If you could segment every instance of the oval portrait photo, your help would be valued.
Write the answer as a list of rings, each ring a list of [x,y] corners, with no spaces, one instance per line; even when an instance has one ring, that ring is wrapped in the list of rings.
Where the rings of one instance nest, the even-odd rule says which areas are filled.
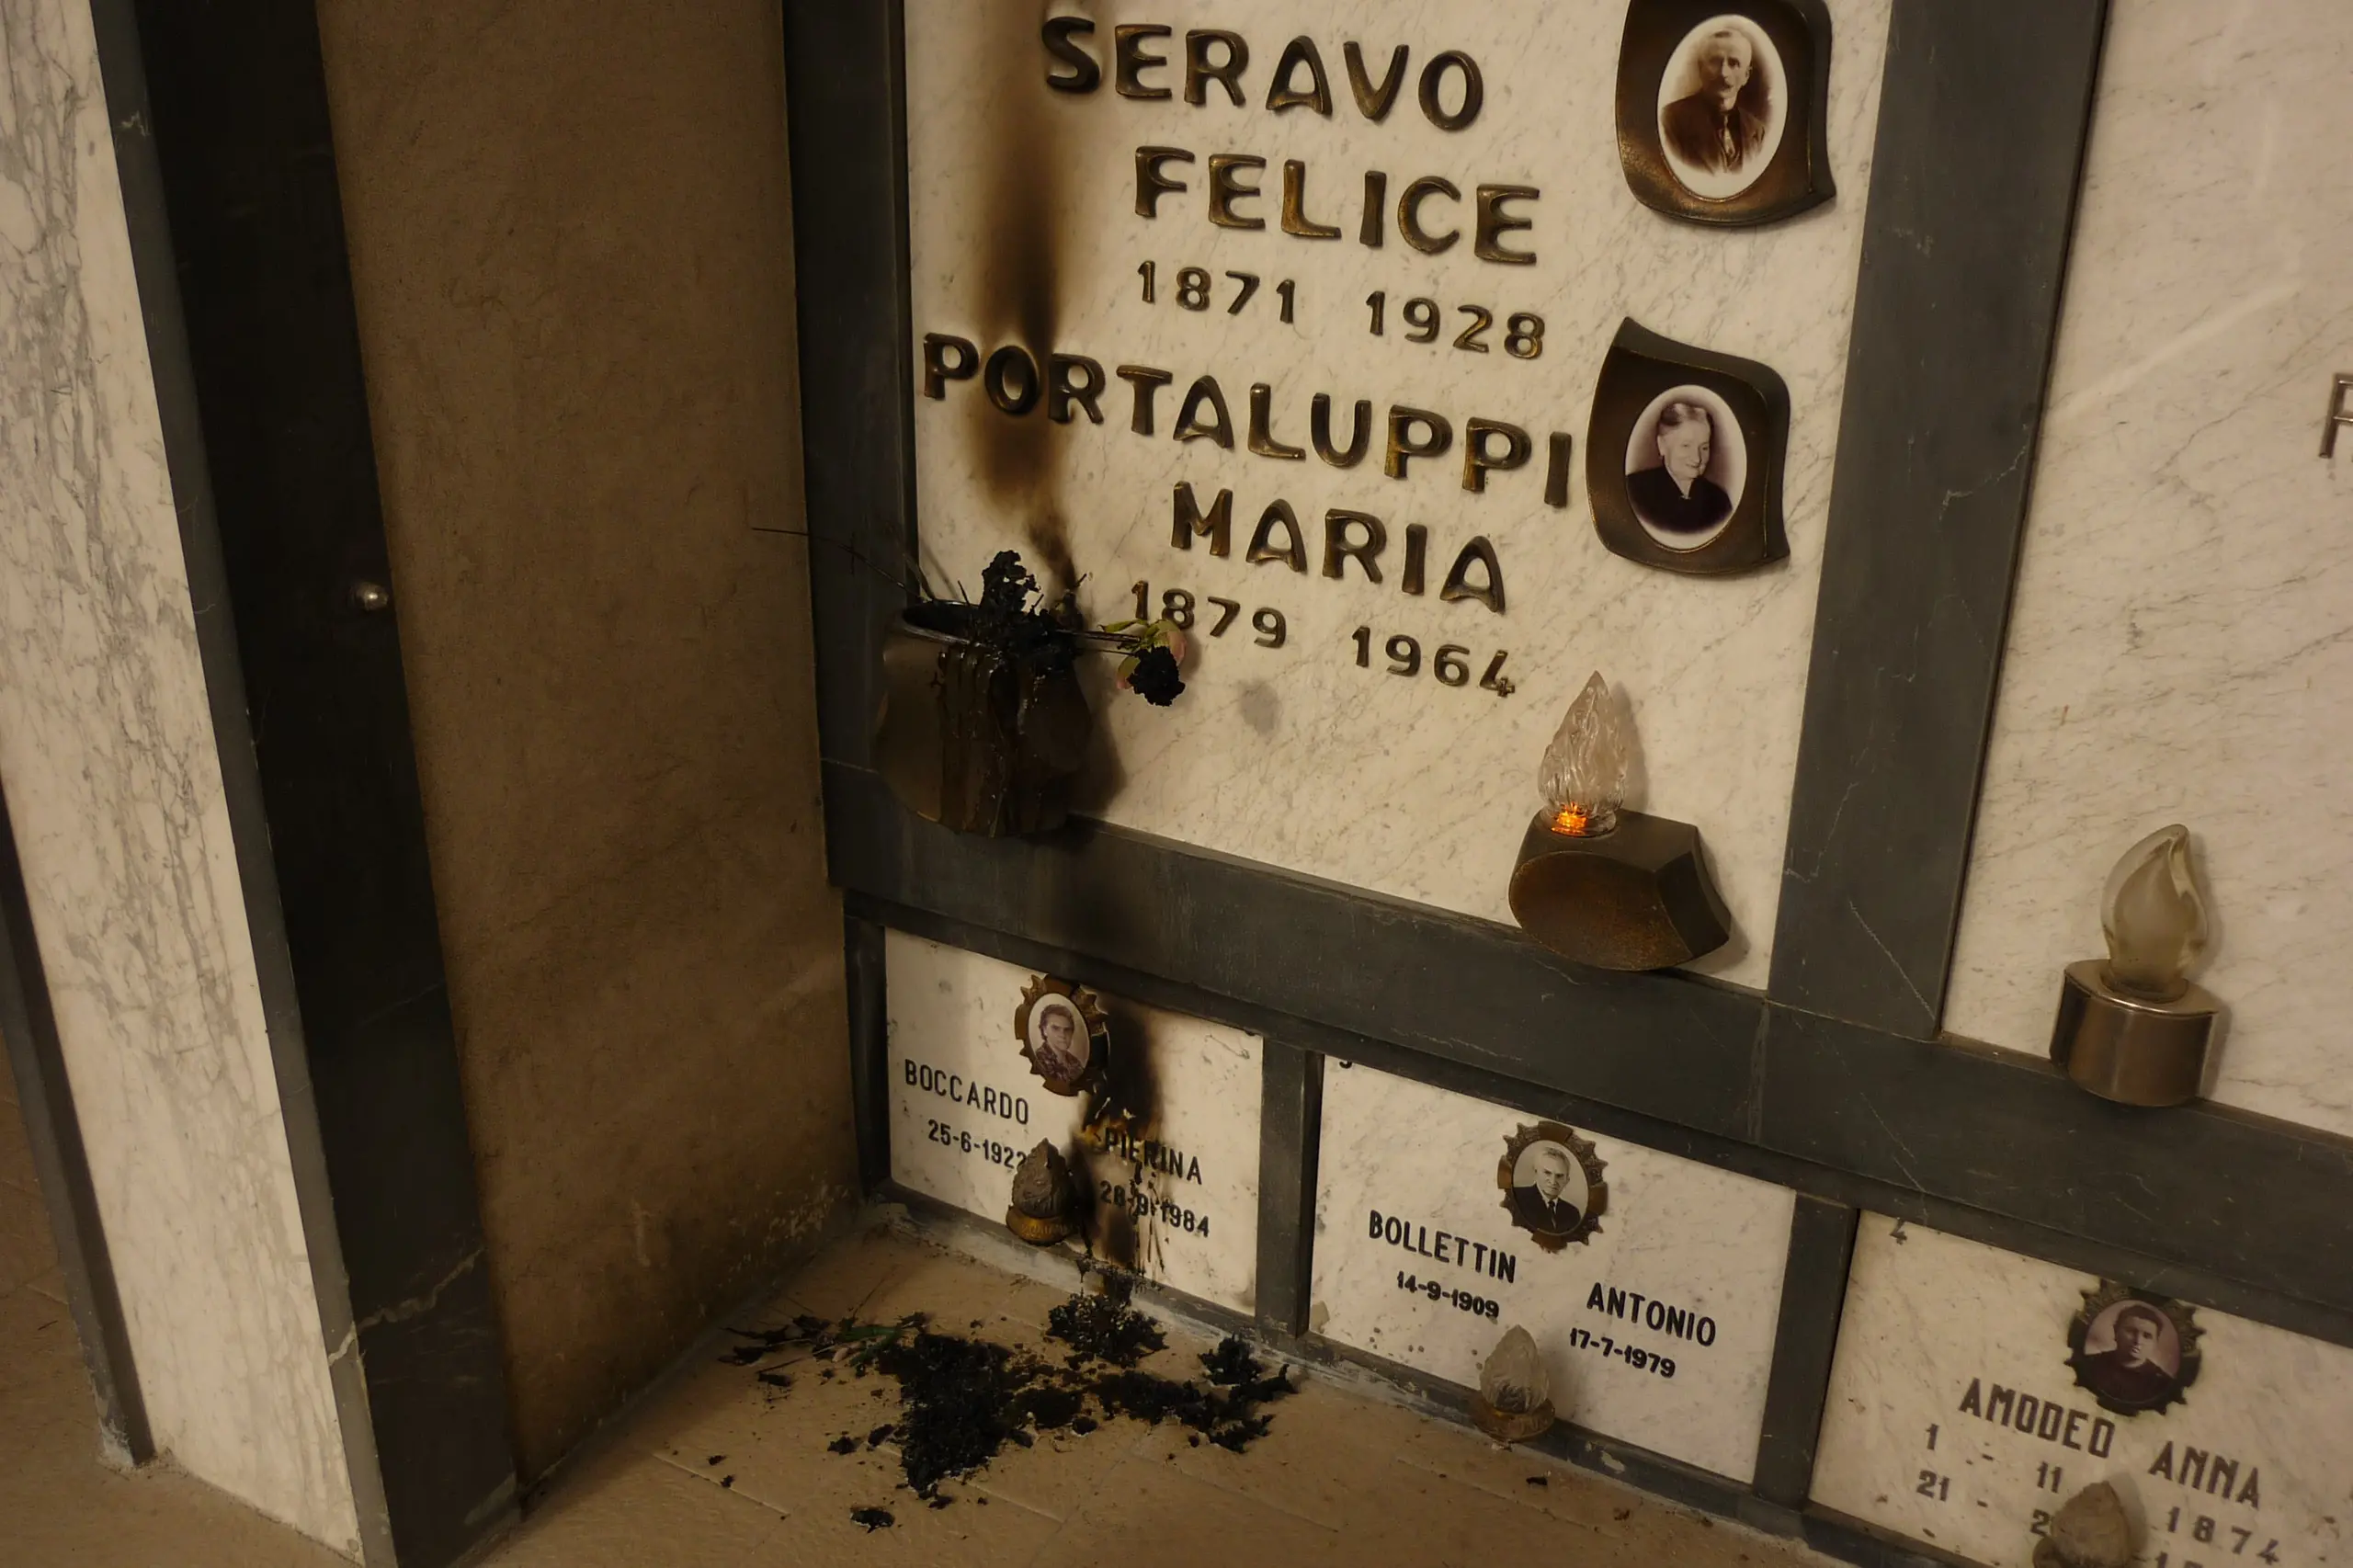
[[[1742,194],[1762,176],[1780,146],[1788,117],[1787,76],[1779,55],[1765,30],[1743,16],[1728,13],[1708,18],[1687,33],[1672,52],[1660,81],[1657,108],[1661,145],[1675,177],[1694,195],[1705,200],[1728,200]]]
[[[1585,1221],[1589,1201],[1588,1183],[1579,1162],[1563,1143],[1540,1138],[1521,1150],[1514,1164],[1508,1203],[1515,1220],[1539,1236],[1567,1236],[1574,1233]]]
[[[2167,1313],[2148,1302],[2127,1299],[2109,1305],[2094,1316],[2085,1332],[2082,1352],[2075,1364],[2078,1382],[2109,1406],[2133,1410],[2157,1408],[2176,1398],[2181,1388],[2182,1346],[2179,1334]]]
[[[1694,550],[1715,540],[1740,503],[1747,479],[1747,443],[1738,422],[1722,396],[1702,386],[1682,384],[1654,397],[1633,424],[1625,454],[1626,490],[1637,517],[1653,539],[1670,550]]]
[[[1075,1005],[1064,996],[1050,994],[1039,996],[1029,1006],[1027,1023],[1027,1042],[1032,1063],[1041,1077],[1051,1084],[1074,1084],[1086,1076],[1091,1063],[1094,1040]]]

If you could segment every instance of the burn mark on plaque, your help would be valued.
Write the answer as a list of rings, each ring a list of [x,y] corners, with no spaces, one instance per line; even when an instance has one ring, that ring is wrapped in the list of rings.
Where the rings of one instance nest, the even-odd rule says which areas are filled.
[[[1161,1240],[1153,1205],[1159,1187],[1142,1152],[1158,1145],[1160,1131],[1159,1048],[1150,1018],[1130,1004],[1107,996],[1103,1000],[1112,1043],[1105,1082],[1093,1100],[1080,1137],[1089,1154],[1092,1251],[1106,1263],[1119,1268],[1150,1275],[1161,1260]]]
[[[973,268],[977,313],[985,342],[1026,349],[1032,376],[1043,378],[1057,337],[1065,256],[1066,204],[1072,173],[1067,154],[1075,125],[1055,126],[1061,106],[1039,81],[1035,68],[1038,26],[1029,7],[992,8],[990,21],[977,31],[984,59],[972,62],[976,79],[1019,85],[994,97],[982,121],[979,253]],[[1021,519],[1027,541],[1046,567],[1050,589],[1075,583],[1066,528],[1055,492],[1057,426],[1039,412],[1008,417],[992,409],[974,417],[976,472],[986,490]]]

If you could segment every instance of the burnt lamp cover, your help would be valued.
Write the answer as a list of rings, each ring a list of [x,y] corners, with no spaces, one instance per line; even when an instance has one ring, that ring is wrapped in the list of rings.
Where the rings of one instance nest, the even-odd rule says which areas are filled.
[[[1721,227],[1753,226],[1786,219],[1834,196],[1827,150],[1827,104],[1832,31],[1824,0],[1630,0],[1622,36],[1616,88],[1618,141],[1625,176],[1635,198],[1656,211],[1686,222]]]
[[[1751,569],[1788,555],[1782,505],[1790,403],[1785,382],[1767,365],[1666,339],[1630,320],[1622,321],[1597,379],[1588,431],[1586,483],[1598,535],[1610,551],[1646,565],[1693,574],[1721,574]]]
[[[1013,1179],[1006,1223],[1016,1235],[1033,1244],[1045,1245],[1059,1242],[1072,1232],[1071,1175],[1068,1164],[1049,1141],[1042,1140],[1019,1164]]]

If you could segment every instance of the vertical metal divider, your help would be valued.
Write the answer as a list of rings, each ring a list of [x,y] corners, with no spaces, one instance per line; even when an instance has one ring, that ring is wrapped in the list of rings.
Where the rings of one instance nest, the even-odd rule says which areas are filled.
[[[1800,1193],[1793,1212],[1778,1325],[1753,1483],[1755,1492],[1767,1501],[1793,1510],[1803,1506],[1808,1496],[1859,1211],[1846,1204]]]
[[[1263,1044],[1256,1278],[1256,1319],[1263,1333],[1286,1346],[1306,1331],[1312,1276],[1324,1057],[1273,1038]]]
[[[888,1004],[885,927],[853,914],[845,914],[845,943],[852,1101],[861,1191],[870,1196],[879,1192],[890,1177],[888,1053]]]
[[[1891,23],[1790,823],[1749,1113],[1760,1127],[1776,1084],[1777,1036],[1791,1039],[1814,1013],[1925,1041],[1938,1037],[2052,362],[2108,13],[2108,0],[1998,0],[1965,7],[1897,0]],[[1809,1502],[1859,1210],[1851,1205],[1798,1195],[1752,1490],[1765,1503],[1801,1511]],[[2009,107],[1998,117],[1970,113],[1990,101]]]

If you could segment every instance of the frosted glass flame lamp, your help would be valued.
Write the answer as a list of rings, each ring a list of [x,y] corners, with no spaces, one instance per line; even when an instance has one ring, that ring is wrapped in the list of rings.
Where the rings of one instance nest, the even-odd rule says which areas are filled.
[[[1519,925],[1540,942],[1576,962],[1616,971],[1647,971],[1670,967],[1710,952],[1729,939],[1729,917],[1709,874],[1698,830],[1689,824],[1625,808],[1625,796],[1636,740],[1612,700],[1607,681],[1596,672],[1574,699],[1541,759],[1538,781],[1543,802],[1524,836],[1509,887],[1509,903]]]
[[[2082,1088],[2120,1103],[2154,1107],[2183,1104],[2201,1094],[2222,1007],[2219,1001],[2188,978],[2205,949],[2208,927],[2204,899],[2198,886],[2187,827],[2174,824],[2148,835],[2128,849],[2107,880],[2101,921],[2110,956],[2105,960],[2086,959],[2066,967],[2051,1056]]]
[[[1624,800],[1631,741],[1610,699],[1607,684],[1597,671],[1572,704],[1542,757],[1539,787],[1553,812],[1552,830],[1568,836],[1596,836],[1612,832]]]
[[[1502,1443],[1527,1441],[1543,1434],[1554,1425],[1557,1416],[1552,1401],[1549,1372],[1532,1338],[1525,1328],[1515,1324],[1506,1331],[1482,1369],[1478,1392],[1472,1405],[1472,1417],[1481,1429]]]

